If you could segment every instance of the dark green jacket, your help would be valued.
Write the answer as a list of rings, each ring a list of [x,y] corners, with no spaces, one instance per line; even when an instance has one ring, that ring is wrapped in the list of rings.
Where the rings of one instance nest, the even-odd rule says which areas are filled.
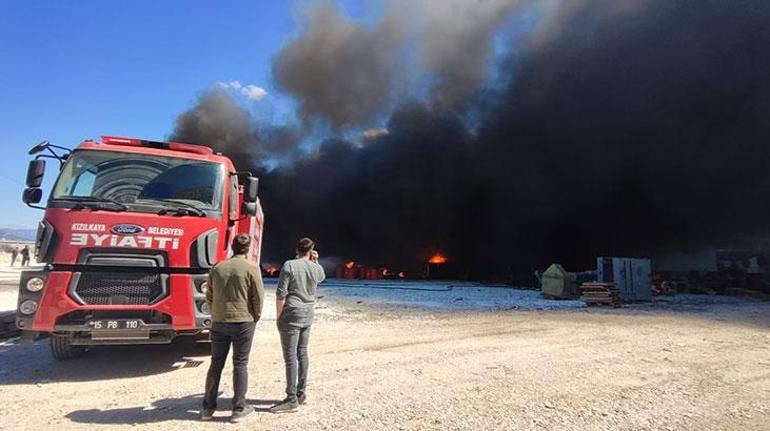
[[[206,291],[206,299],[211,311],[212,321],[217,322],[235,323],[244,322],[256,322],[260,319],[264,296],[264,289],[261,274],[256,265],[241,256],[234,256],[218,264],[209,272],[208,287]]]

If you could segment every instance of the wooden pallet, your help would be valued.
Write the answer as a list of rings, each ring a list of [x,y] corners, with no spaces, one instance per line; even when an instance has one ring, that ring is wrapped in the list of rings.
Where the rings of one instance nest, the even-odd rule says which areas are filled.
[[[622,299],[621,299],[615,283],[608,283],[589,282],[581,284],[582,297],[580,298],[589,306],[605,306],[622,307]]]

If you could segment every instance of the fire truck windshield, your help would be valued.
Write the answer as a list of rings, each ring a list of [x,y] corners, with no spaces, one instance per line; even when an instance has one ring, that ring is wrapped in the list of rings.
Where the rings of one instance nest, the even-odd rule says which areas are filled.
[[[217,211],[221,208],[223,193],[223,169],[219,164],[187,159],[119,152],[91,150],[79,150],[71,155],[62,170],[51,195],[52,201],[76,202],[80,205],[87,203],[113,204],[113,208],[129,208],[133,211],[155,211],[159,209],[185,209],[202,216],[204,211]]]

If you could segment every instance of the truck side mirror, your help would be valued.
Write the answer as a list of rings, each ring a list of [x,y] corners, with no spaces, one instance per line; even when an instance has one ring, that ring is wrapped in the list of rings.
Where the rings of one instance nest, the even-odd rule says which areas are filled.
[[[33,187],[24,189],[22,199],[25,204],[30,205],[36,204],[40,202],[42,198],[42,188],[31,188]]]
[[[41,186],[45,170],[45,160],[40,159],[30,160],[28,167],[26,182],[27,187],[32,188],[38,188]]]
[[[48,140],[44,140],[30,149],[28,153],[29,155],[33,155],[41,152],[48,148],[49,148],[50,144]]]
[[[244,189],[244,202],[249,203],[254,203],[257,201],[258,189],[258,178],[250,176],[246,178],[246,183]]]
[[[257,212],[257,206],[256,202],[244,202],[243,205],[243,212],[248,215],[251,216],[256,216]]]

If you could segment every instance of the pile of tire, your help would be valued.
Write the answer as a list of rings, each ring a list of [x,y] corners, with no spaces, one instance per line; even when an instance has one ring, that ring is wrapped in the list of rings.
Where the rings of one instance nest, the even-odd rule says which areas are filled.
[[[19,336],[21,332],[16,326],[15,322],[16,318],[16,311],[8,311],[6,312],[0,312],[0,339],[4,339]]]

